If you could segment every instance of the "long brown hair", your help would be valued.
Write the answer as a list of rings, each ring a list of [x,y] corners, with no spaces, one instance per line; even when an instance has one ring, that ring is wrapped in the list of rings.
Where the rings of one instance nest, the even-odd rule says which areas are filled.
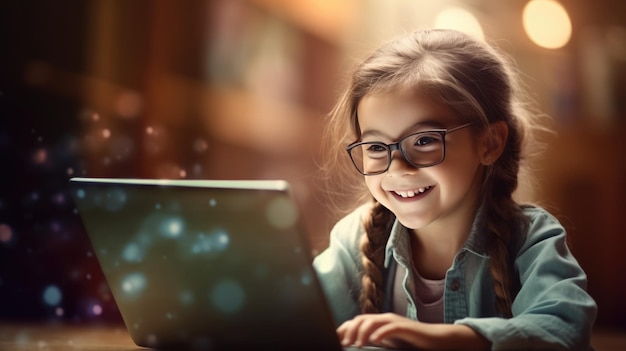
[[[428,30],[415,32],[392,41],[376,50],[356,67],[345,91],[330,115],[325,134],[334,141],[326,144],[329,148],[327,156],[326,170],[333,171],[342,184],[337,187],[345,190],[357,183],[362,194],[366,194],[362,180],[354,182],[355,176],[360,177],[352,167],[344,149],[346,145],[360,137],[360,129],[356,115],[358,105],[363,97],[369,94],[388,92],[400,88],[418,88],[423,92],[452,109],[464,122],[472,122],[476,130],[488,130],[491,123],[504,120],[509,131],[503,154],[494,164],[485,167],[480,199],[484,212],[487,240],[486,253],[491,257],[490,268],[494,283],[497,310],[504,316],[511,316],[511,302],[514,297],[516,280],[513,270],[511,246],[524,231],[520,229],[524,224],[521,206],[514,199],[513,194],[518,185],[518,175],[522,167],[522,151],[530,136],[527,132],[532,124],[531,118],[539,117],[531,113],[509,58],[489,44],[453,30]],[[361,241],[363,272],[360,302],[362,313],[380,312],[384,296],[382,267],[386,242],[395,217],[388,209],[375,202],[369,217],[364,224],[366,232]]]

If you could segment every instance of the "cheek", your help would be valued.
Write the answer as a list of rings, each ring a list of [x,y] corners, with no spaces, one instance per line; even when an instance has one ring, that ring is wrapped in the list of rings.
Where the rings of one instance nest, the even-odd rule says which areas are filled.
[[[459,196],[466,193],[472,189],[475,184],[479,184],[479,178],[481,174],[478,170],[483,167],[475,158],[468,154],[466,158],[457,160],[453,162],[442,164],[440,168],[432,171],[437,173],[432,175],[439,181],[441,186],[442,196],[447,197],[452,197]]]
[[[464,141],[447,148],[444,162],[432,168],[434,172],[436,172],[440,179],[444,179],[457,183],[465,184],[472,181],[477,168],[482,164],[479,155],[479,151],[475,143],[470,140],[462,140]]]
[[[366,185],[369,190],[369,191],[373,193],[378,186],[379,188],[380,182],[375,180],[376,176],[365,176],[364,179]]]
[[[367,188],[374,198],[380,202],[382,200],[382,196],[384,192],[381,187],[381,176],[376,175],[378,176],[368,176],[364,177]]]
[[[466,175],[468,176],[474,173],[475,169],[481,164],[480,152],[479,151],[474,143],[468,142],[464,147],[458,146],[447,150],[445,161],[441,164],[446,170],[444,171],[453,176]]]

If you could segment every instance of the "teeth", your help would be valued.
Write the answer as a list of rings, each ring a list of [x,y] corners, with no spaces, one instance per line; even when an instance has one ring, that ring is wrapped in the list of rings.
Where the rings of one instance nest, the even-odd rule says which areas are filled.
[[[427,186],[429,187],[423,187],[416,189],[418,190],[400,191],[395,191],[397,192],[395,193],[404,198],[410,198],[415,196],[419,194],[422,194],[431,188],[431,186]]]

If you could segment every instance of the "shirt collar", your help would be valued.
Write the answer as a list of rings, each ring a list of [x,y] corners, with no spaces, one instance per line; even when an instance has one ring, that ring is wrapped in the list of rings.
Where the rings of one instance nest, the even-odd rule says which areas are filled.
[[[385,250],[385,257],[384,266],[388,268],[390,262],[394,255],[394,250],[399,257],[411,257],[409,253],[410,247],[410,243],[408,235],[409,229],[404,226],[396,219],[393,224],[389,238]],[[484,233],[485,229],[484,212],[481,207],[477,212],[470,230],[468,238],[460,251],[468,251],[480,256],[486,257],[486,245]]]
[[[391,231],[385,250],[385,257],[384,266],[388,269],[390,261],[393,256],[394,251],[396,251],[399,257],[407,258],[411,257],[409,253],[410,247],[410,239],[408,235],[409,229],[404,226],[396,219],[392,227]]]
[[[481,256],[486,256],[486,236],[485,238],[486,227],[484,211],[481,206],[478,210],[471,228],[468,238],[462,248],[475,254]]]

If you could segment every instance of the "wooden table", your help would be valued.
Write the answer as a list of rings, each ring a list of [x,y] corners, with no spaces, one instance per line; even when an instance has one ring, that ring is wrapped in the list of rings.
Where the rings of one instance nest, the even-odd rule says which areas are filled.
[[[74,350],[93,351],[142,351],[150,350],[135,345],[128,334],[124,326],[96,326],[92,325],[84,326],[52,324],[0,323],[0,351],[22,351],[26,350],[49,351],[70,351]],[[593,335],[592,343],[596,351],[626,351],[626,330],[596,330]]]
[[[52,351],[69,351],[73,350],[96,351],[127,351],[148,350],[134,344],[124,326],[84,326],[53,324],[40,324],[2,323],[0,327],[0,350],[5,351],[31,350]]]

